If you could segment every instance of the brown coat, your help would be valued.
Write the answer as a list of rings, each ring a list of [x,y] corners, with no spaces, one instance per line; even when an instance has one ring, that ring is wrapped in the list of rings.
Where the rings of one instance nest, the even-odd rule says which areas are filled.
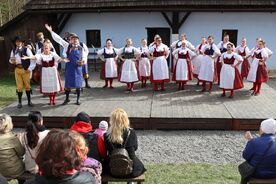
[[[14,133],[11,132],[3,134],[0,134],[0,173],[9,180],[17,177],[24,173],[24,164],[22,158],[25,153],[25,151],[18,138]]]

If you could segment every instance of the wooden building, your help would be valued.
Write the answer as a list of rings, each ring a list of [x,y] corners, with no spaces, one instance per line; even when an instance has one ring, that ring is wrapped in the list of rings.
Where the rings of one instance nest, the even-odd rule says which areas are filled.
[[[7,56],[11,47],[11,41],[14,36],[19,34],[26,38],[35,39],[35,33],[39,31],[47,32],[43,26],[46,22],[54,26],[55,31],[62,35],[67,31],[77,33],[82,41],[87,44],[91,51],[95,48],[99,48],[104,46],[106,38],[112,38],[116,47],[122,47],[125,43],[125,39],[129,37],[133,39],[135,46],[138,46],[141,38],[147,38],[150,43],[156,33],[160,34],[166,44],[170,45],[171,42],[177,38],[180,33],[186,33],[188,38],[194,45],[198,44],[202,36],[214,35],[217,44],[222,39],[222,35],[226,32],[230,35],[230,40],[236,44],[245,36],[248,40],[248,45],[251,49],[255,44],[256,37],[261,37],[266,41],[269,48],[276,54],[276,0],[169,0],[100,0],[30,0],[24,7],[24,11],[15,18],[0,28],[0,35],[4,37],[6,58],[0,61],[7,63]],[[268,63],[269,70],[276,70],[275,56],[273,56]]]

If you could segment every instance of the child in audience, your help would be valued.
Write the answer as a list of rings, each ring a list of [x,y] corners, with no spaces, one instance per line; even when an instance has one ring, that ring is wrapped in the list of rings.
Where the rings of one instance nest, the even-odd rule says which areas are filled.
[[[86,145],[86,143],[84,137],[79,133],[75,131],[70,131],[69,135],[74,139],[76,145],[76,149],[81,160],[82,161],[80,171],[85,171],[89,172],[93,174],[96,180],[96,183],[99,184],[101,183],[101,179],[102,167],[101,163],[95,159],[88,157],[87,158],[88,148]]]
[[[106,121],[101,121],[99,124],[99,129],[98,127],[95,131],[95,135],[96,133],[99,137],[100,138],[103,140],[103,136],[105,132],[106,133],[108,129],[108,122]]]

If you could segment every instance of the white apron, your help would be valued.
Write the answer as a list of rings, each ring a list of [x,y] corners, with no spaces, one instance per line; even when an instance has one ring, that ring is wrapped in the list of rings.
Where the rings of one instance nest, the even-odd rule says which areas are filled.
[[[256,81],[257,71],[259,63],[259,59],[257,59],[255,58],[251,63],[250,69],[248,75],[247,80],[251,82],[255,82]]]
[[[203,57],[202,55],[202,60],[201,64],[198,78],[203,81],[212,82],[214,81],[214,58],[213,60],[210,56],[204,55]]]
[[[52,66],[54,67],[42,67],[41,85],[41,92],[44,93],[50,93],[59,92],[61,90],[60,87],[60,81],[58,76],[58,72],[56,66]]]
[[[227,64],[223,64],[222,69],[221,67],[220,80],[220,86],[218,87],[225,89],[233,89],[234,87],[235,74],[235,70],[231,65]]]
[[[120,81],[121,82],[125,83],[136,82],[138,81],[138,74],[135,63],[135,62],[131,60],[133,59],[126,59],[123,64],[121,72]]]
[[[107,58],[105,61],[105,77],[108,78],[116,78],[118,75],[117,70],[117,66],[115,61],[114,58]]]
[[[147,77],[151,76],[150,75],[151,68],[150,64],[150,60],[147,58],[141,58],[141,60],[139,62],[139,68],[140,76]]]
[[[169,70],[165,56],[162,56],[158,57],[154,60],[153,61],[152,67],[153,81],[164,80],[169,79]]]

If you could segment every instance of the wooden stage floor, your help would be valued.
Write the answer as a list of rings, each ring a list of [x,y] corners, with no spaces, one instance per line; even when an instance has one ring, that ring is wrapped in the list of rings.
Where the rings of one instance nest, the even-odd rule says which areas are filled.
[[[135,92],[130,93],[125,91],[125,84],[114,82],[115,89],[102,89],[104,82],[95,77],[90,82],[92,89],[85,89],[81,95],[81,106],[74,105],[76,97],[73,93],[70,97],[71,101],[70,104],[65,106],[61,105],[65,97],[64,94],[57,96],[57,106],[51,106],[47,105],[49,99],[39,94],[38,87],[34,90],[33,102],[36,106],[32,108],[26,107],[26,99],[23,100],[23,109],[16,109],[17,101],[0,111],[0,113],[5,113],[10,114],[16,127],[24,127],[27,117],[28,112],[32,110],[38,110],[42,112],[45,124],[49,127],[61,127],[66,128],[70,126],[78,112],[85,111],[90,115],[95,126],[101,120],[107,120],[111,112],[114,108],[120,107],[126,110],[129,115],[132,127],[139,129],[162,129],[166,130],[175,129],[197,129],[220,130],[239,130],[258,129],[260,121],[267,118],[276,118],[276,79],[271,79],[268,84],[263,84],[262,93],[258,96],[250,96],[251,83],[245,83],[245,88],[237,92],[233,99],[219,97],[221,92],[215,84],[212,94],[200,92],[201,86],[196,86],[195,81],[190,82],[184,91],[177,91],[177,85],[170,83],[164,92],[153,92],[151,84],[147,88],[141,89],[138,83],[135,86]]]

